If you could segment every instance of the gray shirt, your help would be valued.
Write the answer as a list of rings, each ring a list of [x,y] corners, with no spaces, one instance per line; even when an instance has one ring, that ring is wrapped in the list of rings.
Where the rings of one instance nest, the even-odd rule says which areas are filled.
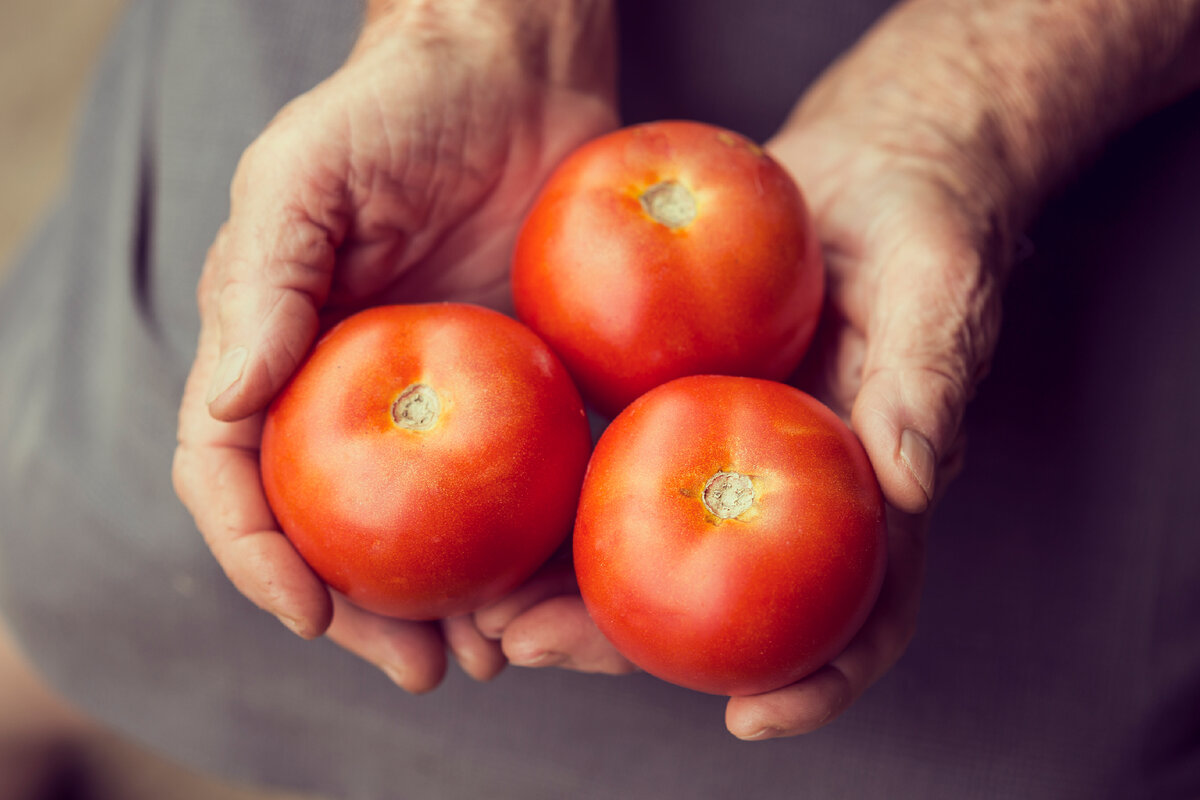
[[[511,668],[490,685],[477,685],[452,669],[442,689],[410,698],[371,667],[324,641],[302,642],[245,600],[228,583],[170,489],[176,411],[198,332],[195,285],[207,246],[227,212],[228,183],[238,156],[281,105],[334,70],[354,38],[360,4],[296,0],[133,2],[96,76],[69,189],[0,292],[0,602],[44,676],[83,710],[155,749],[202,770],[350,797],[437,798],[1095,798],[1200,797],[1200,421],[1200,225],[1200,97],[1138,126],[1049,207],[1030,233],[1037,252],[1017,268],[994,370],[968,414],[971,461],[935,518],[919,632],[903,661],[836,724],[803,738],[746,745],[723,731],[723,701],[640,676],[613,678]],[[770,134],[807,83],[868,26],[886,2],[655,2],[628,2],[622,10],[622,76],[626,121],[681,116],[725,124],[761,139]]]

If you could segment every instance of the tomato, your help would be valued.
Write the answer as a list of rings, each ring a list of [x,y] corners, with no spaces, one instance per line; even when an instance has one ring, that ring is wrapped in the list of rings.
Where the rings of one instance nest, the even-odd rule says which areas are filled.
[[[262,440],[261,472],[268,501],[283,531],[317,574],[357,605],[381,614],[411,619],[434,619],[468,612],[513,590],[551,555],[569,533],[591,442],[582,402],[566,371],[547,346],[519,322],[487,309],[458,304],[375,307],[346,319],[325,335],[267,412]]]
[[[785,169],[754,143],[735,133],[698,122],[666,121],[629,127],[596,139],[569,156],[547,181],[522,225],[514,253],[512,280],[516,313],[558,352],[588,401],[609,417],[646,391],[673,378],[694,374],[733,374],[781,380],[792,374],[812,339],[823,298],[824,274],[818,241],[800,191]]]
[[[785,686],[813,672],[840,653],[861,626],[877,598],[885,569],[886,531],[881,493],[862,445],[836,415],[813,398],[790,386],[758,379],[696,375],[669,382],[635,401],[612,422],[597,444],[585,478],[575,530],[574,559],[581,593],[594,622],[619,651],[647,672],[684,687],[724,695],[755,694]]]

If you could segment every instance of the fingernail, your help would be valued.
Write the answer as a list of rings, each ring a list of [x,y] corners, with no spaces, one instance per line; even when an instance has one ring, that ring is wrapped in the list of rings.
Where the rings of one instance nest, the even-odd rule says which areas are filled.
[[[562,662],[564,658],[562,654],[552,651],[545,651],[536,653],[522,659],[512,661],[512,663],[518,666],[531,667],[551,666]]]
[[[902,433],[900,441],[900,456],[910,472],[920,485],[927,498],[931,501],[936,465],[936,458],[931,445],[925,437],[919,433],[910,429],[905,429]]]
[[[473,650],[468,648],[461,651],[455,650],[453,653],[455,658],[464,671],[470,676],[479,665],[479,661],[478,654]]]
[[[303,627],[300,621],[283,615],[278,615],[279,621],[293,633],[303,638],[307,638],[303,631]]]
[[[248,349],[244,347],[237,347],[223,356],[216,369],[205,402],[210,403],[234,385],[241,377],[248,358]]]
[[[406,676],[402,667],[388,664],[389,665],[381,665],[380,668],[389,679],[395,684],[401,688],[405,688],[404,683]]]
[[[756,741],[774,738],[782,732],[779,729],[769,726],[760,729],[749,735],[738,735],[738,737],[744,741]]]

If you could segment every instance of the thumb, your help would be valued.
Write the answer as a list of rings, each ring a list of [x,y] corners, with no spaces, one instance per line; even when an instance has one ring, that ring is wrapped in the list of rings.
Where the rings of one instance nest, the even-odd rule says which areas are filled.
[[[888,502],[905,513],[921,513],[931,505],[938,489],[939,467],[956,449],[964,410],[977,384],[986,373],[999,329],[999,291],[991,272],[976,253],[966,249],[965,255],[932,257],[928,254],[897,254],[883,275],[870,321],[860,389],[852,407],[851,420],[868,453]]]
[[[234,177],[230,219],[222,228],[208,256],[200,284],[199,296],[202,327],[217,327],[220,352],[212,372],[206,398],[211,415],[226,422],[243,418],[263,408],[277,393],[302,361],[319,328],[319,311],[329,294],[337,246],[344,231],[343,216],[317,192],[285,171],[276,156],[266,163],[257,154],[263,151],[253,147],[246,153]]]

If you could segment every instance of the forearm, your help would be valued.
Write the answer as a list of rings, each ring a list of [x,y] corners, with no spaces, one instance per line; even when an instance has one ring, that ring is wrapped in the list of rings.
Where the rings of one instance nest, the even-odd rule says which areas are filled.
[[[956,189],[1009,232],[1024,225],[1047,193],[1114,134],[1156,108],[1173,101],[1200,84],[1200,3],[1195,0],[1063,0],[1054,3],[1041,0],[908,0],[888,15],[812,90],[793,116],[793,123],[806,123],[856,107],[862,124],[876,124],[881,146],[915,149],[945,163],[947,182],[964,182]]]
[[[1196,26],[1200,3],[1177,0],[1141,0],[1137,2],[1089,0],[1049,3],[1025,0],[978,4],[947,0],[913,3],[937,13],[939,7],[960,8],[962,35],[951,26],[947,36],[966,35],[966,44],[976,43],[975,58],[966,62],[986,96],[994,96],[1000,167],[1009,170],[1015,194],[1027,208],[1017,210],[1018,222],[1056,184],[1099,148],[1112,135],[1158,107],[1172,101],[1197,84]]]

